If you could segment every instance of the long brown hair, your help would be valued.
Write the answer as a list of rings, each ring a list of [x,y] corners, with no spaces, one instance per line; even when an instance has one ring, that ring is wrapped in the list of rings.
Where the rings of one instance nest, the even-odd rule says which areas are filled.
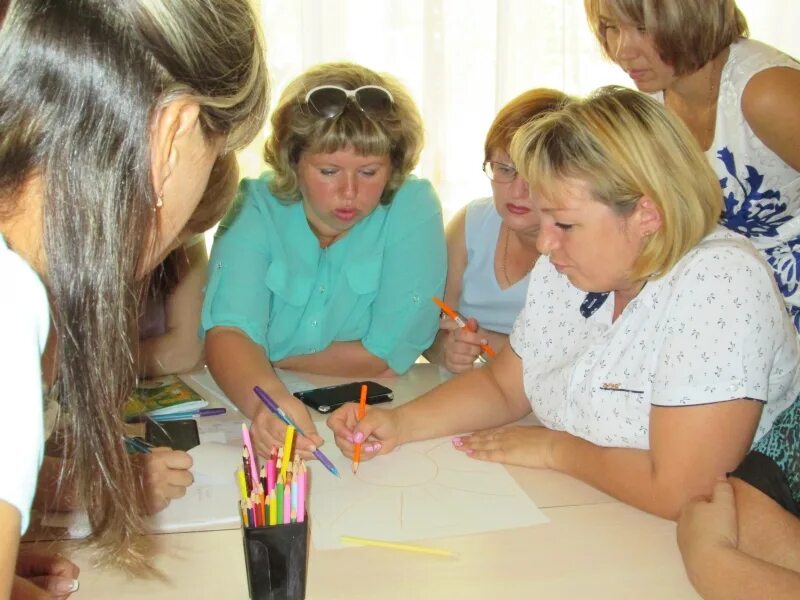
[[[158,219],[150,168],[150,123],[158,108],[176,98],[188,97],[200,105],[200,122],[208,136],[227,136],[227,151],[251,141],[264,120],[268,101],[265,59],[260,33],[249,0],[14,0],[9,7],[0,35],[0,214],[13,212],[25,181],[37,176],[42,182],[43,255],[46,263],[42,274],[50,296],[57,344],[56,369],[68,464],[61,480],[75,483],[102,559],[130,566],[142,565],[144,557],[133,552],[135,536],[144,530],[144,505],[140,476],[125,452],[120,408],[134,386],[134,353],[137,336],[137,311],[142,284],[135,279]]]

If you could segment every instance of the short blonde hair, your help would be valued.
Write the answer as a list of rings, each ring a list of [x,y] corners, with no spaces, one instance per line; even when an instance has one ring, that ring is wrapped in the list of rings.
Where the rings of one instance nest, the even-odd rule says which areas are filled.
[[[418,162],[424,139],[422,118],[411,96],[400,82],[389,75],[377,73],[357,64],[342,62],[322,64],[311,68],[290,83],[284,91],[271,117],[272,131],[265,144],[264,159],[275,171],[269,187],[274,195],[285,201],[301,199],[296,170],[302,152],[332,153],[348,147],[363,155],[389,156],[392,172],[381,199],[381,204],[387,204]],[[349,103],[342,114],[335,118],[325,118],[308,109],[304,99],[309,90],[323,85],[335,85],[351,90],[368,85],[382,86],[390,92],[394,100],[393,108],[388,115],[373,119]]]
[[[606,3],[613,17],[630,21],[643,26],[651,36],[662,60],[674,68],[676,75],[680,76],[696,71],[738,39],[749,35],[746,19],[736,5],[735,0],[613,0]],[[584,0],[586,14],[590,26],[607,56],[612,59],[601,20],[601,0]]]
[[[640,198],[645,195],[655,203],[662,217],[662,227],[646,240],[631,272],[632,279],[656,278],[668,273],[682,257],[715,227],[722,211],[722,196],[717,179],[697,143],[683,123],[652,98],[627,88],[610,86],[598,90],[587,99],[573,101],[556,112],[544,115],[521,128],[512,140],[511,155],[519,170],[535,189],[548,197],[556,196],[567,178],[579,179],[588,185],[594,199],[608,206],[621,217],[631,214]]]

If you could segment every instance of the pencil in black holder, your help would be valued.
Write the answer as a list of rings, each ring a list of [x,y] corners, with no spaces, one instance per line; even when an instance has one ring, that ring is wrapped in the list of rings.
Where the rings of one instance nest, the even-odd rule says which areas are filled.
[[[301,522],[259,527],[243,527],[243,541],[249,591],[251,600],[302,600],[305,596],[308,555],[308,516]]]

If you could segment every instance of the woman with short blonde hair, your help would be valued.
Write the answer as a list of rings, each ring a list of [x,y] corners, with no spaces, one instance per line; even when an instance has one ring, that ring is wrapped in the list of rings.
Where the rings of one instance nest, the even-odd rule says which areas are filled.
[[[510,335],[509,345],[484,367],[463,373],[412,402],[392,410],[370,409],[360,422],[352,406],[342,407],[328,421],[344,454],[351,455],[354,443],[363,442],[361,460],[390,451],[399,443],[468,432],[453,439],[453,445],[473,458],[565,472],[643,510],[675,520],[686,500],[710,492],[717,477],[735,468],[752,444],[763,437],[781,411],[792,403],[800,391],[799,354],[794,332],[762,259],[745,239],[713,223],[719,198],[712,174],[686,129],[654,100],[629,89],[613,87],[572,102],[523,126],[512,141],[511,158],[530,181],[532,197],[540,211],[539,251],[543,254],[531,273],[527,299]],[[543,426],[506,426],[533,412]],[[673,185],[667,181],[676,176],[686,179]]]

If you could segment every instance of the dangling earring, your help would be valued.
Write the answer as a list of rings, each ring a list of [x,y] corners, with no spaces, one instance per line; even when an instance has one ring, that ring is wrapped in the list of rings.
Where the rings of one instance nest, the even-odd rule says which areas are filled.
[[[158,195],[157,200],[155,204],[155,208],[158,209],[162,208],[163,206],[164,195],[163,190],[161,190]]]

